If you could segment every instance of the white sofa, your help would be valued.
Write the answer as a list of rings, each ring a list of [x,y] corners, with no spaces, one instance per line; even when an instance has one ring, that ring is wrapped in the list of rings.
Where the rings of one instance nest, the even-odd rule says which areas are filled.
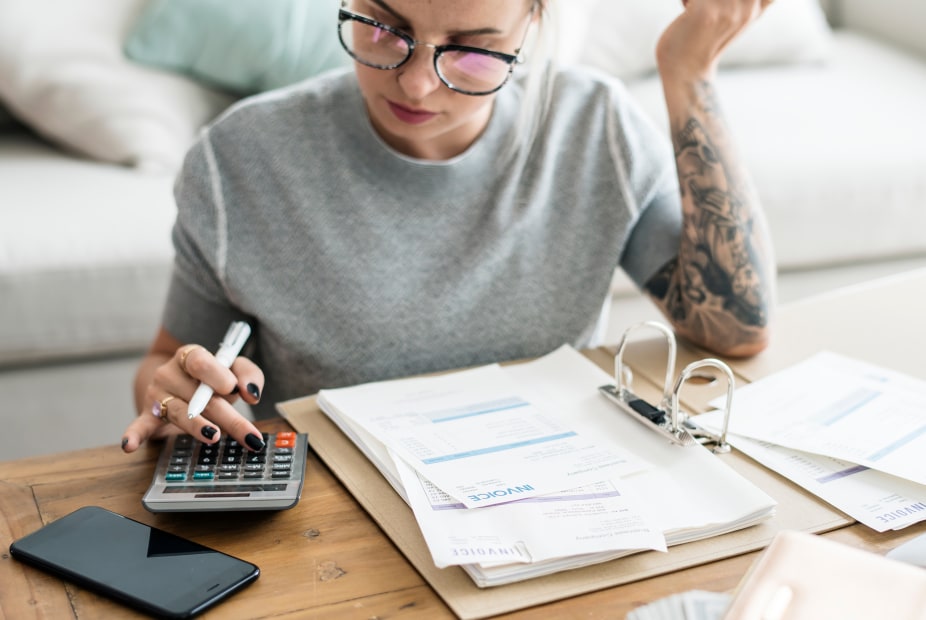
[[[822,61],[725,67],[719,79],[720,95],[738,144],[753,175],[768,217],[781,271],[926,254],[926,10],[923,0],[836,0],[825,3],[833,30]],[[172,255],[169,235],[174,213],[171,166],[177,162],[196,127],[233,100],[187,78],[166,75],[170,72],[144,69],[159,80],[181,80],[184,97],[198,96],[181,125],[173,161],[123,157],[128,164],[107,163],[91,151],[100,144],[92,140],[77,144],[47,128],[36,131],[0,124],[0,367],[140,351],[149,343],[158,322]],[[591,57],[592,30],[606,21],[588,7],[600,2],[622,5],[657,2],[648,0],[576,0],[566,46],[579,61],[602,64]],[[4,63],[3,12],[16,3],[43,5],[33,0],[18,0],[0,6],[0,105],[30,124],[35,109],[9,95],[20,85],[7,74],[22,69],[22,60]],[[666,122],[658,78],[644,72],[627,78],[628,87],[659,125]],[[132,7],[119,24],[102,21],[99,27],[123,36],[147,0],[83,0],[65,4]],[[122,53],[115,42],[104,54]]]

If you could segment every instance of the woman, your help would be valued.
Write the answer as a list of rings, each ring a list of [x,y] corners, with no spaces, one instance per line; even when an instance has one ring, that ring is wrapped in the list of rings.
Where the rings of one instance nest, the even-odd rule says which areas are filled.
[[[768,0],[691,0],[659,40],[657,58],[669,111],[675,153],[630,101],[620,84],[586,70],[549,71],[544,58],[534,58],[528,76],[508,79],[533,28],[542,33],[551,0],[470,0],[344,0],[339,17],[340,40],[356,62],[354,72],[331,74],[239,103],[209,128],[190,152],[177,183],[176,263],[162,327],[136,375],[135,394],[140,414],[122,437],[127,453],[174,426],[210,444],[224,432],[253,449],[263,447],[258,430],[230,405],[239,395],[261,415],[272,411],[272,403],[334,386],[543,354],[564,343],[590,345],[615,266],[621,266],[652,298],[683,337],[725,355],[751,355],[766,346],[774,276],[771,252],[756,198],[734,156],[711,88],[720,51],[766,6]],[[227,370],[209,353],[231,320],[242,319],[255,326],[250,350]],[[188,420],[187,405],[200,380],[216,390],[203,415]]]

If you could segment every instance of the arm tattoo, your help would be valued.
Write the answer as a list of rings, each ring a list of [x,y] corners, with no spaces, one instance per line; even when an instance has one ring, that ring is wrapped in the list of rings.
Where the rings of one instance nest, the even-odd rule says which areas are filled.
[[[697,107],[683,125],[672,133],[681,191],[684,220],[679,256],[662,268],[647,284],[647,291],[661,302],[671,319],[702,342],[732,344],[768,323],[769,290],[763,272],[766,266],[753,229],[757,222],[750,201],[754,200],[744,177],[731,162],[714,96],[709,84],[703,84],[698,90]]]

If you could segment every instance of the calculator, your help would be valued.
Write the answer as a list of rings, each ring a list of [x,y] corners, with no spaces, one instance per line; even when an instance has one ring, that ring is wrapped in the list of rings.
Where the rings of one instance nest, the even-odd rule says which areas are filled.
[[[158,462],[152,482],[142,500],[144,507],[152,512],[195,512],[218,511],[278,510],[290,508],[299,501],[305,475],[307,446],[307,435],[302,432],[263,433],[266,448],[258,452],[253,452],[230,437],[224,436],[216,444],[206,445],[187,435],[172,436],[166,441]]]

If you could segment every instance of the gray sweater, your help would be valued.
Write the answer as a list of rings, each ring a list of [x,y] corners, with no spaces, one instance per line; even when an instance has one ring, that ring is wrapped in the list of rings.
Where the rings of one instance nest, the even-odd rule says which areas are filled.
[[[578,347],[590,345],[615,268],[620,265],[639,286],[676,254],[682,219],[674,163],[668,142],[631,103],[622,86],[595,73],[573,69],[556,75],[551,109],[525,157],[500,158],[511,141],[524,90],[514,81],[500,91],[488,128],[466,152],[449,161],[421,161],[399,154],[384,143],[371,127],[353,73],[339,72],[240,102],[204,131],[188,155],[176,185],[175,268],[163,318],[164,328],[181,341],[200,343],[214,350],[231,319],[247,318],[255,329],[247,353],[265,370],[266,384],[257,415],[270,415],[274,402],[313,393],[318,389],[543,354],[566,342]]]

